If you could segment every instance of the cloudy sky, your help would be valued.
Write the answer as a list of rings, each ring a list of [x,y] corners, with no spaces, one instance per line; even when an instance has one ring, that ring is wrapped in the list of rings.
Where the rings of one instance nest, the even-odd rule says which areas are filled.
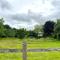
[[[44,24],[44,22],[46,22],[48,20],[54,20],[58,18],[60,18],[60,0],[0,0],[0,18],[3,17],[5,21],[5,24],[8,24],[12,27],[21,28],[25,28],[23,27],[30,29],[31,29],[37,24]]]

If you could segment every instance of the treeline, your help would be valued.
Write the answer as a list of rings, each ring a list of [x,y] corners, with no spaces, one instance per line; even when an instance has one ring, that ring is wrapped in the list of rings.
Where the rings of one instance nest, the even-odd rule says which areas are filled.
[[[5,26],[4,21],[2,17],[0,20],[0,36],[1,38],[6,37],[11,37],[22,38],[20,39],[28,37],[34,38],[35,37],[36,38],[37,37],[37,33],[33,31],[29,31],[23,28],[21,29],[12,28],[8,25],[6,25]]]
[[[34,30],[33,31],[29,30],[29,31],[23,28],[21,29],[12,28],[8,25],[4,24],[4,21],[2,17],[0,20],[0,36],[1,38],[6,37],[11,37],[22,38],[20,39],[24,38],[28,38],[26,37],[33,38],[39,38],[43,37],[43,38],[47,37],[51,37],[55,38],[60,39],[60,19],[57,19],[57,22],[50,21],[44,22],[46,23],[42,26],[40,25],[36,25]]]
[[[57,22],[49,21],[46,22],[43,27],[43,37],[52,37],[56,39],[60,39],[60,19],[57,19]]]

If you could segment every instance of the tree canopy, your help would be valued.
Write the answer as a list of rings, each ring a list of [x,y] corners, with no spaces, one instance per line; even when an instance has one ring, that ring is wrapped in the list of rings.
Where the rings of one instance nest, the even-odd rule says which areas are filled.
[[[52,21],[48,21],[44,24],[43,28],[44,36],[49,36],[53,34],[54,32],[54,27],[55,23]]]
[[[8,24],[4,24],[4,19],[2,17],[0,20],[0,37],[9,37],[22,38],[27,38],[25,37],[32,38],[38,38],[39,36],[38,35],[42,32],[43,33],[43,37],[48,37],[54,35],[54,37],[59,38],[60,40],[60,18],[59,20],[58,18],[56,23],[52,21],[46,21],[44,25],[43,26],[41,25],[36,25],[34,30],[29,30],[29,31],[23,28],[21,28],[19,29],[10,27]],[[40,33],[39,34],[39,32],[40,32]]]

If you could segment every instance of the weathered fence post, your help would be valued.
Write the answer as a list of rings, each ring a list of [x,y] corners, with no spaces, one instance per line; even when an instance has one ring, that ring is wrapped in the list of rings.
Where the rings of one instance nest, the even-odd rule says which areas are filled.
[[[23,60],[27,60],[27,44],[25,40],[22,45],[23,50],[22,54],[23,52]]]

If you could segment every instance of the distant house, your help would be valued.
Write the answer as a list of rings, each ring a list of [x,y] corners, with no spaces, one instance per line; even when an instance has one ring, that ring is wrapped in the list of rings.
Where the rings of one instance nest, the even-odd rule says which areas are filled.
[[[43,36],[43,32],[38,32],[38,37],[42,37]]]

